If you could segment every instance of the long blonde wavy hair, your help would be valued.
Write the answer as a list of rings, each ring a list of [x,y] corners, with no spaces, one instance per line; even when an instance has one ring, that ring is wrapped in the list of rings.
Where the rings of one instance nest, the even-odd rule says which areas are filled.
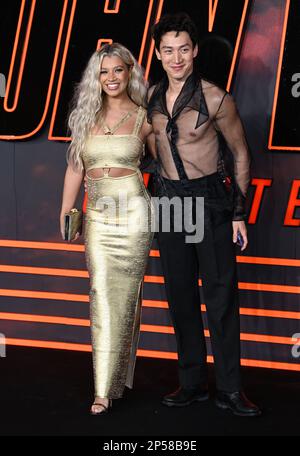
[[[147,91],[148,85],[144,78],[144,74],[142,68],[129,50],[119,43],[107,44],[99,50],[93,53],[83,73],[82,79],[75,88],[72,104],[71,112],[68,119],[68,126],[71,133],[71,142],[68,148],[67,155],[67,162],[77,171],[83,171],[83,166],[81,154],[84,149],[87,137],[104,109],[104,98],[100,82],[100,72],[104,57],[109,56],[118,56],[131,69],[131,73],[127,88],[128,97],[138,106],[146,107]]]

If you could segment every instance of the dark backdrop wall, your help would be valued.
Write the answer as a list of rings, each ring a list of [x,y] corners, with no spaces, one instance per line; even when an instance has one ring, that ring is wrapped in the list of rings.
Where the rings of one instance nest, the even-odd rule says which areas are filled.
[[[295,344],[300,334],[299,222],[300,218],[298,193],[300,184],[299,157],[299,97],[297,84],[300,78],[299,63],[293,49],[298,49],[300,9],[299,2],[282,0],[170,1],[88,1],[56,1],[57,8],[53,11],[53,2],[38,2],[35,11],[30,9],[34,2],[26,2],[18,42],[15,36],[22,1],[13,0],[4,5],[0,20],[0,71],[6,79],[6,98],[0,98],[0,185],[2,206],[0,228],[0,333],[4,334],[7,344],[90,351],[88,292],[89,287],[82,240],[69,246],[61,241],[58,224],[67,145],[66,119],[74,83],[78,80],[89,56],[97,46],[100,39],[113,39],[130,47],[145,67],[151,81],[159,80],[162,71],[154,59],[150,67],[152,51],[148,27],[161,13],[172,11],[188,11],[198,24],[202,40],[212,35],[222,36],[222,40],[205,41],[198,64],[204,74],[227,86],[234,96],[244,123],[252,155],[252,183],[248,196],[249,230],[250,246],[242,256],[237,250],[241,312],[242,364],[266,367],[300,370]],[[154,241],[145,278],[140,355],[176,359],[176,344],[169,318],[158,249]],[[18,96],[18,77],[28,30],[30,34],[22,81]],[[32,12],[34,17],[31,29],[25,28]],[[210,362],[212,360],[208,332],[206,332]],[[11,77],[10,70],[15,48],[16,56]],[[202,299],[203,316],[206,324],[205,306]],[[77,203],[82,202],[82,192]]]

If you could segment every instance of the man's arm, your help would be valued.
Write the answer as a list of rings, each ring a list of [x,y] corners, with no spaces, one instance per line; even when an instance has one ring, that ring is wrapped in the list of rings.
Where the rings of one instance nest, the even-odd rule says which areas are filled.
[[[237,193],[235,197],[234,220],[242,220],[245,218],[244,211],[244,205],[250,178],[250,157],[247,142],[241,120],[234,101],[231,95],[227,94],[219,107],[215,117],[215,123],[216,127],[222,134],[233,155],[234,163],[234,174]]]
[[[212,86],[211,91],[213,96],[209,98],[210,102],[210,111],[214,120],[215,128],[221,133],[233,155],[234,167],[233,171],[235,180],[233,223],[233,242],[237,243],[238,232],[240,232],[244,242],[241,251],[245,250],[248,244],[247,230],[245,222],[246,215],[245,212],[245,201],[250,178],[250,157],[247,142],[241,120],[234,101],[231,95],[227,94],[216,86]]]

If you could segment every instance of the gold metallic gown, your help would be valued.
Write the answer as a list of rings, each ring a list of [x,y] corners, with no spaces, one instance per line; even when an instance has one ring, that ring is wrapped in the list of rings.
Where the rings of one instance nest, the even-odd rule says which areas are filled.
[[[139,108],[133,133],[128,135],[90,135],[82,157],[87,175],[92,168],[127,168],[135,171],[134,174],[121,177],[111,177],[106,173],[100,178],[87,177],[87,189],[88,197],[85,221],[85,247],[87,266],[90,278],[90,310],[95,396],[115,399],[121,397],[125,386],[132,388],[137,346],[139,338],[142,282],[152,241],[151,222],[153,212],[149,195],[144,185],[142,176],[138,168],[144,145],[138,136],[145,117],[145,109]]]

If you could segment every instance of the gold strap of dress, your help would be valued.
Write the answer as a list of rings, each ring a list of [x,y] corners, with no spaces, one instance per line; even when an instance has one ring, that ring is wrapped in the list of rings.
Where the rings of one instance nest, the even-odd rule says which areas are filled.
[[[134,111],[127,112],[127,113],[117,122],[118,123],[111,128],[109,128],[104,122],[102,127],[105,134],[106,135],[108,134],[113,135],[123,123],[125,123],[132,115]]]
[[[146,111],[140,106],[138,110],[135,126],[133,132],[134,135],[139,136],[140,131],[144,121],[146,113]]]

